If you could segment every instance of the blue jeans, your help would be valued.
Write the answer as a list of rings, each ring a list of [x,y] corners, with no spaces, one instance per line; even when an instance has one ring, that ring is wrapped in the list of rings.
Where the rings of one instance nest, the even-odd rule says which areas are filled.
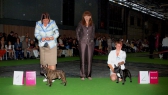
[[[16,57],[17,60],[19,56],[20,54],[20,58],[23,58],[23,55],[22,50],[17,50],[15,51]]]

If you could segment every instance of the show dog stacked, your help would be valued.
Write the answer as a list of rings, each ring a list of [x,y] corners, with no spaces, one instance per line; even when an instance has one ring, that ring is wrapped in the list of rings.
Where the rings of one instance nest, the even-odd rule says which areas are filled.
[[[42,66],[42,69],[44,74],[47,79],[47,86],[49,83],[50,88],[52,84],[52,80],[55,79],[61,79],[62,81],[62,85],[63,83],[65,87],[67,83],[65,73],[63,70],[50,70],[48,67],[48,65],[44,65],[46,66]]]
[[[115,83],[119,83],[119,78],[122,79],[122,82],[123,86],[126,80],[126,77],[129,77],[130,78],[130,82],[132,82],[132,79],[130,71],[127,69],[121,70],[121,67],[119,66],[114,65],[114,73],[118,74],[117,75],[117,82]]]

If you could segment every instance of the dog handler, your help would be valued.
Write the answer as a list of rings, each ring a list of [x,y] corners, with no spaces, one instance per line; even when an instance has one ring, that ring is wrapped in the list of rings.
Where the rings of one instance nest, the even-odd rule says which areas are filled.
[[[114,63],[117,67],[118,66],[120,65],[122,70],[125,69],[125,66],[124,66],[126,58],[126,54],[125,51],[120,50],[122,49],[122,41],[118,40],[115,42],[115,45],[116,49],[111,51],[110,52],[108,56],[108,60],[107,63],[110,69],[110,77],[112,81],[114,81],[118,78],[117,77],[116,73],[114,73]],[[120,80],[121,82],[121,79]]]
[[[55,21],[50,19],[50,17],[48,13],[43,13],[41,16],[41,20],[36,22],[35,31],[34,35],[36,35],[34,36],[38,39],[38,43],[40,50],[40,63],[41,65],[45,65],[48,64],[48,68],[52,70],[55,70],[56,69],[57,59],[57,39],[59,35],[58,27],[57,26]],[[43,81],[47,81],[46,77]]]

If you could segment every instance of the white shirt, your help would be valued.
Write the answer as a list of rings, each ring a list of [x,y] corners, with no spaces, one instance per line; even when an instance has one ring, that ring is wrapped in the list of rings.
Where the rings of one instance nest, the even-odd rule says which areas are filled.
[[[126,58],[126,54],[125,51],[120,50],[120,52],[118,56],[116,54],[116,50],[113,50],[109,53],[108,58],[107,64],[111,64],[114,69],[114,63],[117,67],[118,65],[118,63],[123,61],[125,63]],[[122,70],[125,69],[124,63],[122,66],[121,64],[121,68]]]
[[[164,46],[168,47],[168,37],[165,37],[162,41],[162,45],[164,48]]]
[[[9,45],[7,49],[12,49],[12,45]]]

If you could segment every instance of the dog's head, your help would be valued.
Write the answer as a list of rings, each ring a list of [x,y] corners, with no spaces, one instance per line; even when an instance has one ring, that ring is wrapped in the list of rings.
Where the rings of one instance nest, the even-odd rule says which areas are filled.
[[[116,66],[114,63],[114,73],[120,73],[121,67],[120,66]]]
[[[46,74],[47,74],[48,70],[48,64],[46,65],[42,65],[41,72],[41,73]]]

